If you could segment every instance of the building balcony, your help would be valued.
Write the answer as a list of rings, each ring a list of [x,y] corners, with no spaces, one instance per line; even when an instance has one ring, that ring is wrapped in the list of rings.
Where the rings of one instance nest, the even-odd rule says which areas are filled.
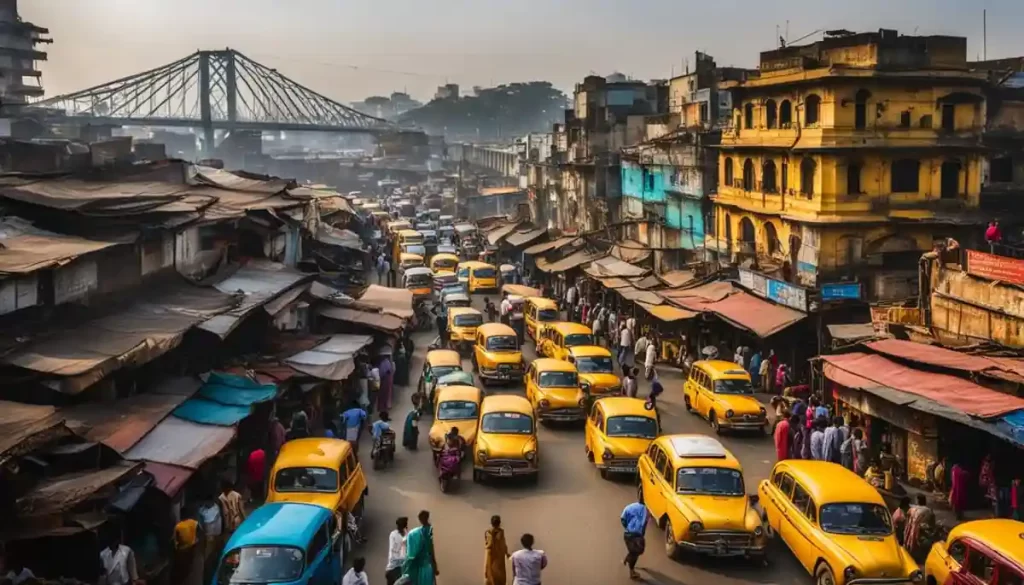
[[[941,128],[922,128],[894,126],[875,126],[865,129],[858,129],[851,127],[817,127],[768,129],[764,128],[742,129],[733,127],[723,130],[721,144],[722,148],[781,148],[797,150],[832,149],[924,148],[945,148],[949,147],[972,148],[981,147],[983,127],[975,126],[948,131]]]

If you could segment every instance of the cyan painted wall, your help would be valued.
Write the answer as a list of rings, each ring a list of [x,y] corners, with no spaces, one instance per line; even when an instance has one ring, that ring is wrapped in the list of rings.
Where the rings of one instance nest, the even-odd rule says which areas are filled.
[[[674,167],[662,165],[643,166],[631,161],[621,161],[621,172],[622,192],[624,197],[636,199],[642,203],[660,203],[665,205],[667,227],[681,231],[680,246],[685,249],[696,249],[704,246],[704,221],[700,201],[682,196],[676,191],[680,188],[675,179],[679,176]],[[633,208],[640,207],[634,204]]]

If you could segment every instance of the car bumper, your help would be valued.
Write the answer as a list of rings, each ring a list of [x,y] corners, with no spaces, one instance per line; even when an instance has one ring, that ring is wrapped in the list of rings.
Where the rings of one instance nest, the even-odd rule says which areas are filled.
[[[760,556],[765,554],[766,549],[766,545],[743,545],[737,546],[697,543],[686,541],[678,542],[678,546],[686,550],[707,556],[727,558],[730,557],[737,557]]]
[[[582,409],[557,409],[547,410],[549,411],[539,411],[537,416],[542,421],[565,422],[573,422],[585,420],[586,416]]]
[[[480,370],[479,375],[480,378],[492,381],[505,382],[522,379],[523,373],[520,371],[488,371]]]
[[[738,419],[728,419],[724,420],[720,420],[718,425],[722,428],[732,430],[763,430],[768,424],[767,419],[746,420]]]
[[[637,473],[638,467],[638,460],[612,460],[608,462],[601,461],[596,463],[596,467],[611,474],[618,474],[631,475]]]
[[[883,585],[907,583],[916,583],[908,577],[904,578],[882,578],[860,577],[845,581],[845,585]],[[918,583],[924,583],[923,580]]]
[[[483,466],[474,466],[474,469],[478,472],[491,477],[518,477],[535,475],[539,472],[539,468],[535,466],[519,467],[512,467],[493,465],[485,465]]]

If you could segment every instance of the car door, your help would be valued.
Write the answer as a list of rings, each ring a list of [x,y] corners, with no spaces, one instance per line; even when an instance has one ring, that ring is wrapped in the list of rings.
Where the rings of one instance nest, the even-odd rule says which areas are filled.
[[[815,533],[817,529],[816,524],[816,509],[808,491],[799,482],[795,482],[792,495],[783,507],[783,518],[780,524],[780,534],[787,545],[808,572],[813,572],[815,563],[818,558]],[[833,571],[846,569],[833,567]]]
[[[593,405],[585,425],[585,445],[588,451],[593,457],[596,462],[602,454],[596,450],[597,439],[597,434],[600,428],[600,422],[603,418],[603,414],[600,403]]]
[[[526,397],[532,404],[534,401],[535,367],[532,363],[524,376],[524,381]]]
[[[644,495],[645,503],[653,516],[657,519],[663,515],[665,510],[664,496],[662,492],[664,470],[669,464],[665,452],[658,446],[654,446],[654,451],[653,464],[642,479],[645,482],[644,487]]]
[[[783,510],[792,494],[794,483],[792,476],[782,470],[776,470],[771,479],[771,486],[765,490],[766,497],[762,498],[762,505],[768,520],[769,527],[777,534],[779,533],[783,517]]]
[[[330,551],[330,538],[326,521],[316,531],[307,546],[306,556],[307,562],[306,571],[312,584],[319,585],[335,585],[338,581],[331,571],[331,563],[329,557],[333,556]]]
[[[703,417],[708,417],[709,405],[705,388],[709,380],[708,374],[702,369],[698,368],[694,378],[696,401],[695,407],[698,413]]]
[[[950,579],[954,585],[995,585],[998,562],[986,550],[972,542],[968,542],[966,563],[962,566],[960,570],[950,575]]]
[[[936,585],[944,585],[945,581],[951,577],[951,575],[960,571],[966,563],[968,546],[965,540],[961,539],[956,539],[942,546],[934,546],[932,551],[936,551],[940,565],[935,567],[925,567],[929,569],[935,570],[936,574],[932,575],[936,580]]]

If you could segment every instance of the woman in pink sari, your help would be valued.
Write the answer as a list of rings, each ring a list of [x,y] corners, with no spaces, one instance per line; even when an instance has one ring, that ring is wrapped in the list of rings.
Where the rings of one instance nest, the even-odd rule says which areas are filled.
[[[957,519],[962,519],[964,509],[966,509],[968,496],[968,486],[970,478],[970,474],[963,466],[958,463],[953,466],[951,472],[951,488],[949,498],[949,503],[955,514]]]

